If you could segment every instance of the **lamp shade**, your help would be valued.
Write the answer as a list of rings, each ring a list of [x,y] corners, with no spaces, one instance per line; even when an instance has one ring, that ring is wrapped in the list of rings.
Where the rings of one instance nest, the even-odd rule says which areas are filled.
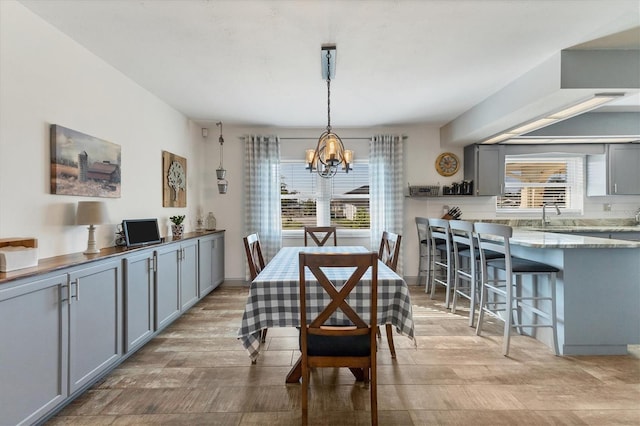
[[[79,225],[88,225],[103,224],[108,222],[108,216],[105,202],[99,201],[80,201],[77,208],[76,223]]]

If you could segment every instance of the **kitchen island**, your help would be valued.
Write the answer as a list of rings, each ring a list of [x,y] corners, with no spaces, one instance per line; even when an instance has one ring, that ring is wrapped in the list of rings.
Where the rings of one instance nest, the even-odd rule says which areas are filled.
[[[511,242],[513,255],[550,264],[560,269],[557,279],[557,297],[558,341],[560,353],[564,355],[611,355],[627,353],[627,344],[640,344],[640,242],[600,238],[570,234],[544,232],[515,227]],[[533,336],[552,347],[550,330],[539,329]]]

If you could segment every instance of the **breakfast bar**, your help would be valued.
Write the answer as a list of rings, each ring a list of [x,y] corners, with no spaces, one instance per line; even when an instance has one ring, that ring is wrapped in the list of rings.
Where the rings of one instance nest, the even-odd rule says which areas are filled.
[[[536,231],[522,228],[515,228],[511,241],[512,255],[549,264],[560,269],[557,279],[557,298],[558,340],[560,353],[564,355],[614,355],[627,353],[627,344],[640,344],[640,242],[557,233]],[[551,347],[551,341],[549,335],[541,330],[534,336]]]

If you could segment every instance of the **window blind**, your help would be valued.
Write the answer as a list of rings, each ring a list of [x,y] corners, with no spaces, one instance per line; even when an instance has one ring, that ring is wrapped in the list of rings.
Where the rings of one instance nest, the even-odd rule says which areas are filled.
[[[281,186],[282,230],[300,229],[304,226],[317,226],[318,208],[328,208],[331,225],[339,228],[360,229],[369,229],[369,167],[367,162],[359,162],[353,165],[353,169],[346,173],[341,170],[332,178],[322,182],[321,177],[305,168],[305,163],[300,161],[281,161]]]
[[[505,190],[503,195],[497,197],[497,212],[530,212],[542,210],[543,204],[555,204],[566,211],[582,211],[584,162],[582,157],[570,156],[552,156],[534,157],[506,156],[505,161],[504,186]]]

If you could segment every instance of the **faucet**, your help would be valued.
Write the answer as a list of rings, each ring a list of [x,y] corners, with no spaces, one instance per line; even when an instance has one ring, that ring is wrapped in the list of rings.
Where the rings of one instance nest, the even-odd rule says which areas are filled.
[[[640,224],[640,209],[639,207],[635,214],[635,220],[636,224]]]
[[[550,222],[546,215],[546,208],[548,204],[547,203],[543,203],[542,210],[542,226],[547,226]],[[551,204],[555,207],[557,215],[558,215],[562,214],[557,204],[555,202]],[[640,208],[639,210],[639,214],[640,216]]]

